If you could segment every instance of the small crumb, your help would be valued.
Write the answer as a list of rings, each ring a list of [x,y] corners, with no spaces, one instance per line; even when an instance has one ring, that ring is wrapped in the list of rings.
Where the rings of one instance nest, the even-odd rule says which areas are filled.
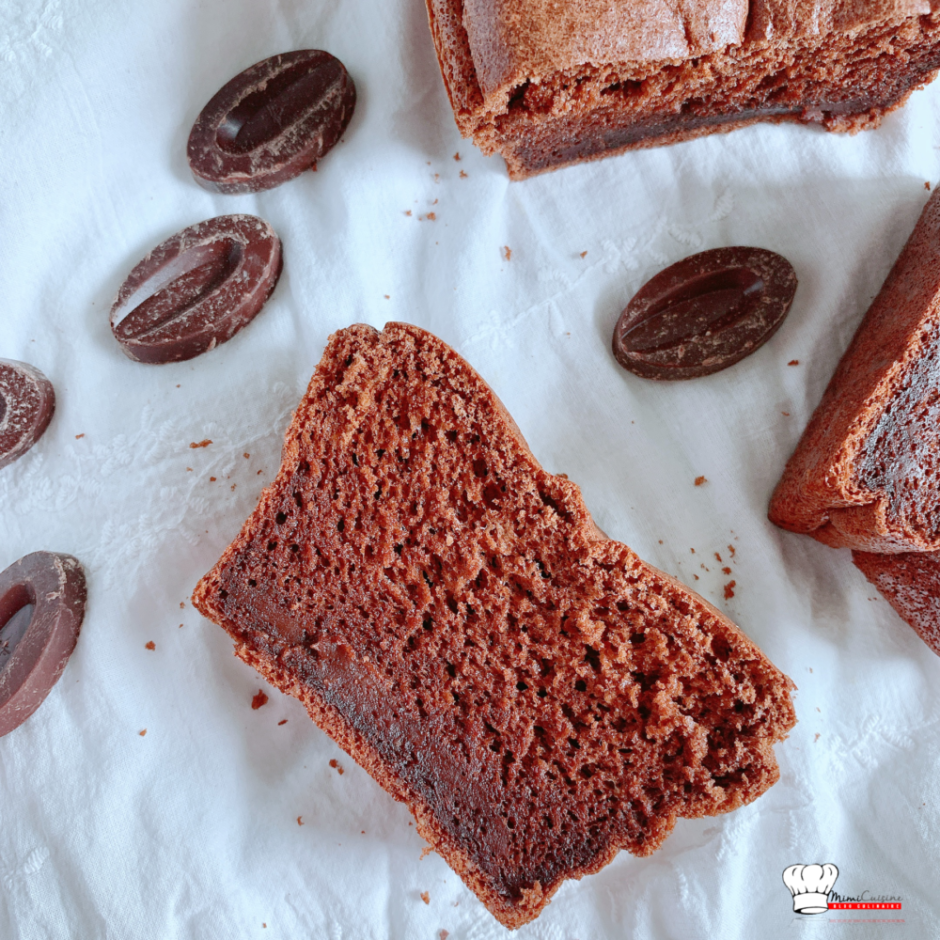
[[[696,580],[700,580],[699,576],[698,575],[693,573],[693,578]]]
[[[263,472],[263,470],[259,470],[256,475],[261,475]]]
[[[436,221],[437,218],[435,213],[433,212],[429,212],[426,216],[427,220],[434,221]]]
[[[251,701],[251,706],[254,711],[264,706],[268,701],[268,696],[260,689],[253,697]]]
[[[790,413],[788,412],[783,411],[780,413],[784,416],[790,416]]]
[[[816,711],[821,713],[821,710],[817,705],[816,710]]]
[[[144,736],[146,735],[147,731],[147,729],[144,729],[139,732],[139,736],[143,737]]]
[[[658,542],[661,546],[663,544],[663,540],[658,540]]]
[[[390,295],[385,294],[384,297],[386,299],[390,299]]]
[[[180,602],[179,607],[180,605],[180,609],[184,609],[185,607],[185,602]]]
[[[813,673],[813,671],[812,667],[808,667],[810,673]]]
[[[278,722],[278,726],[281,726],[287,723],[288,721],[288,719],[284,719]]]
[[[733,570],[729,567],[724,567],[723,566],[722,571],[725,575],[731,575],[732,571]]]
[[[365,830],[363,830],[362,829],[361,834],[366,834]]]
[[[588,252],[587,251],[583,251],[580,253],[580,257],[583,259],[587,256]]]
[[[434,205],[438,204],[439,200],[437,199],[436,199],[430,204]]]
[[[464,179],[468,178],[468,174],[465,171],[461,170],[459,174],[459,178]]]
[[[214,442],[210,439],[205,439],[200,442],[191,442],[189,445],[190,449],[195,449],[204,448],[212,444]]]
[[[184,624],[180,623],[182,624],[179,624],[179,628],[183,628]]]
[[[695,553],[695,549],[694,548],[690,548],[690,552],[694,554]]]
[[[931,185],[929,181],[925,181],[924,185],[926,190],[929,191],[931,190]]]
[[[443,928],[439,933],[439,940],[446,940],[449,936],[449,932]]]
[[[153,641],[149,641],[145,644],[145,648],[148,650],[155,650],[155,644]]]
[[[814,743],[820,739],[821,733],[816,733],[814,739]]]
[[[509,246],[504,246],[503,251],[503,255],[505,260],[510,262],[511,258],[512,252]]]
[[[75,435],[75,438],[76,440],[81,439],[85,437],[85,433],[83,433]]]
[[[302,820],[302,816],[298,816],[297,818],[297,822],[298,826],[303,826],[304,824]]]
[[[731,545],[729,544],[727,547],[728,549],[732,559],[735,557],[736,552],[735,548]]]
[[[436,172],[433,176],[435,182],[438,183],[440,182],[440,174]]]
[[[179,384],[177,384],[176,387],[179,388],[182,386]]]
[[[214,482],[218,479],[214,476],[210,476],[209,480],[210,482]]]
[[[791,360],[786,364],[789,366],[795,366],[799,365],[799,360],[795,359]]]
[[[694,485],[697,487],[702,485],[707,482],[707,478],[704,476],[697,476],[694,481]]]
[[[344,773],[344,769],[335,758],[329,761],[329,766],[334,769],[341,775]]]
[[[734,589],[736,585],[736,581],[733,580],[724,586],[724,598],[727,600],[732,598],[736,595]]]
[[[245,459],[249,459],[250,458],[250,454],[246,452],[242,454]]]
[[[410,210],[405,210],[404,214],[409,217],[413,216],[412,215],[412,211]]]
[[[186,470],[188,472],[193,472],[193,468],[189,467],[187,467]]]
[[[722,563],[722,559],[719,553],[715,551],[714,556],[719,563]]]
[[[421,892],[420,896],[422,901],[428,906],[430,902],[430,897],[428,892]]]
[[[236,488],[236,484],[232,484],[230,488],[231,491],[234,491]]]
[[[459,162],[461,158],[460,153],[456,151],[453,158],[454,160]]]

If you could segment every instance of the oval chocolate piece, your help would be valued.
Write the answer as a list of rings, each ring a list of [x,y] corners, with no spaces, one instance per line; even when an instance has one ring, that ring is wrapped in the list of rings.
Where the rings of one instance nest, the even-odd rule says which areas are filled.
[[[797,285],[795,270],[780,254],[760,248],[734,247],[709,250],[686,258],[658,273],[640,289],[623,311],[613,332],[613,353],[622,367],[642,377],[660,380],[686,379],[712,374],[733,365],[762,346],[780,326],[790,308]]]
[[[52,385],[42,372],[27,363],[11,360],[0,359],[0,467],[4,467],[15,460],[32,447],[45,431],[53,415],[55,406],[55,393]]]
[[[22,558],[0,574],[0,737],[14,730],[35,712],[60,677],[77,641],[83,619],[86,601],[86,582],[81,564],[73,556],[46,552],[35,552]]]
[[[163,363],[190,359],[230,339],[258,314],[277,283],[282,267],[281,241],[265,221],[251,215],[229,215],[207,220],[181,231],[157,247],[131,271],[120,289],[111,310],[111,329],[127,355],[140,362]]]
[[[226,194],[255,192],[275,187],[312,167],[336,144],[352,117],[356,100],[355,85],[340,60],[321,50],[304,50],[277,55],[257,63],[233,78],[205,106],[191,130],[186,151],[195,180],[208,190]]]

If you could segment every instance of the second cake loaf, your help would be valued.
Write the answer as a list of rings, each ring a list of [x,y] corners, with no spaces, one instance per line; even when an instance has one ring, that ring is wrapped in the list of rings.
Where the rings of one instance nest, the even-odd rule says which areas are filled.
[[[940,193],[932,194],[911,236],[841,360],[772,497],[769,514],[775,524],[815,538],[831,546],[881,553],[940,550],[940,287]]]

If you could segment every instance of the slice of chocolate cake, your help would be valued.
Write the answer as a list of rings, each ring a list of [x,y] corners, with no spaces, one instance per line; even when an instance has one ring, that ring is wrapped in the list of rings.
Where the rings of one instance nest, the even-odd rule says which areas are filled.
[[[910,625],[934,652],[940,655],[940,553],[875,554],[855,551],[853,555],[854,563],[885,598],[902,618]]]
[[[721,612],[596,529],[575,484],[542,470],[497,397],[464,360],[437,338],[413,326],[389,323],[382,334],[361,324],[334,334],[287,433],[280,471],[240,533],[192,595],[196,607],[235,638],[236,653],[280,689],[301,699],[314,720],[416,817],[419,830],[503,924],[515,928],[537,916],[563,880],[595,872],[623,849],[645,856],[661,845],[678,818],[723,813],[754,800],[779,778],[773,748],[795,723],[790,683]]]
[[[777,525],[815,538],[831,546],[883,553],[940,550],[940,287],[940,194],[938,190],[929,200],[911,236],[839,364],[772,497],[768,516]]]
[[[885,113],[903,104],[913,89],[931,80],[940,66],[940,0],[560,0],[427,0],[431,28],[444,80],[459,129],[487,154],[502,153],[513,179],[635,148],[672,143],[765,120],[817,123],[832,131],[853,131],[878,125]]]

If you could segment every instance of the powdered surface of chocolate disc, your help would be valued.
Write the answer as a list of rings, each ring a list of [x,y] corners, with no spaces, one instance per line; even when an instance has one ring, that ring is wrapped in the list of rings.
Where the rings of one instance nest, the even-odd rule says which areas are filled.
[[[0,467],[4,467],[24,454],[42,436],[54,413],[55,397],[53,386],[42,372],[27,363],[11,360],[0,359]]]
[[[222,193],[248,193],[272,188],[295,177],[311,167],[336,144],[352,117],[356,100],[355,85],[340,60],[321,50],[303,50],[277,55],[257,63],[230,80],[207,104],[192,127],[187,148],[188,161],[195,178],[206,189]]]
[[[77,559],[68,555],[37,551],[24,557],[0,573],[0,737],[14,730],[35,712],[61,675],[77,641],[83,619],[86,600],[86,586],[83,568]]]
[[[153,364],[191,359],[229,339],[257,315],[277,283],[282,267],[281,243],[271,227],[265,221],[250,215],[227,215],[198,223],[169,238],[138,263],[125,280],[111,309],[111,329],[128,357]]]
[[[620,365],[639,376],[661,380],[686,379],[708,375],[733,365],[763,345],[779,327],[791,306],[798,278],[789,262],[779,254],[760,248],[732,247],[710,250],[685,258],[656,275],[641,288],[621,314],[613,334],[613,352]]]

